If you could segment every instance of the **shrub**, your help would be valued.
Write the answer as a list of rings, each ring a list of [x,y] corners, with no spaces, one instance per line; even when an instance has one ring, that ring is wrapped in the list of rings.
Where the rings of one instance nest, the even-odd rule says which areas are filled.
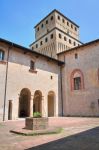
[[[34,112],[33,115],[34,118],[40,118],[41,117],[41,113],[39,112]]]

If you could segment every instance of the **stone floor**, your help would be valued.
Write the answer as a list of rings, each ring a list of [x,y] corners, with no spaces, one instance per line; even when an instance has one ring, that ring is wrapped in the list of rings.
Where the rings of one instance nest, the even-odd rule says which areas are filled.
[[[49,125],[52,126],[63,127],[64,129],[63,133],[51,135],[33,136],[23,136],[14,134],[9,132],[9,130],[11,130],[15,128],[23,128],[24,126],[24,120],[15,121],[11,121],[5,122],[0,123],[0,150],[99,150],[99,118],[93,118],[67,117],[60,118],[49,118]]]

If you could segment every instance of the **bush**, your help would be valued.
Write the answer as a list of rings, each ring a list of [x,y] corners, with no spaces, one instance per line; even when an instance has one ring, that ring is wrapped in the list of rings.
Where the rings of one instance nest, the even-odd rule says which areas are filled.
[[[41,117],[41,113],[39,112],[34,112],[33,115],[34,118],[40,118]]]

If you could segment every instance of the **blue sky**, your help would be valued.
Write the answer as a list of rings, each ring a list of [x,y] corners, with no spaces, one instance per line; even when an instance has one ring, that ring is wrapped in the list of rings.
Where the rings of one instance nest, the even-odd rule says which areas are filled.
[[[0,0],[0,38],[3,38],[19,44],[24,46],[28,47],[29,44],[35,40],[34,26],[44,17],[54,9],[58,9],[60,11],[66,16],[76,23],[80,26],[80,41],[85,42],[83,43],[99,38],[99,0]]]

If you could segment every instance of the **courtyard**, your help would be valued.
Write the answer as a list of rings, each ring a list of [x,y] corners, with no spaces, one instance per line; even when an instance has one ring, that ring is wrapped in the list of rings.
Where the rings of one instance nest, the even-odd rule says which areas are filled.
[[[75,117],[61,117],[57,118],[53,117],[55,118],[49,118],[49,126],[60,127],[64,128],[63,129],[62,133],[56,134],[41,135],[35,136],[24,136],[11,133],[9,131],[16,128],[19,129],[24,127],[24,119],[19,120],[15,121],[11,121],[3,122],[0,123],[0,150],[47,150],[57,150],[55,149],[62,150],[99,150],[99,118],[95,118]]]

